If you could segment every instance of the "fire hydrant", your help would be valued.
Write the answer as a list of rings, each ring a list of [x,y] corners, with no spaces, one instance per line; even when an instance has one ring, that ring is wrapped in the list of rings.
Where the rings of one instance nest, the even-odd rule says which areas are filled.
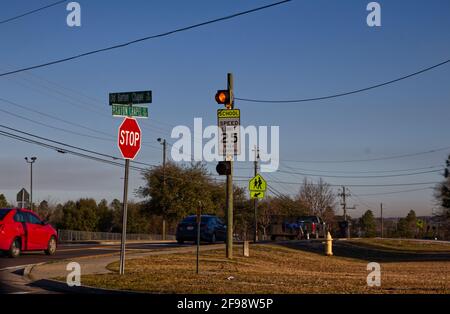
[[[325,253],[327,256],[331,256],[333,255],[332,248],[332,242],[333,240],[329,231],[327,234],[325,246]]]

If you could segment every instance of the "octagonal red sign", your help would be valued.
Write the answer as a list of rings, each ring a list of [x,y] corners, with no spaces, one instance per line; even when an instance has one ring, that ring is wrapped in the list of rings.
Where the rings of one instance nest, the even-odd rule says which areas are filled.
[[[141,147],[141,130],[136,120],[133,118],[126,117],[123,121],[119,127],[118,132],[118,146],[124,159],[134,159]]]

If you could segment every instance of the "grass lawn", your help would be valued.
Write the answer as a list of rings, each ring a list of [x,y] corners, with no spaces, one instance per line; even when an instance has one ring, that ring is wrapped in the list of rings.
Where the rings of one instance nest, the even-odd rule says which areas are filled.
[[[349,242],[362,245],[366,245],[369,247],[384,249],[390,249],[398,251],[425,252],[450,252],[450,243],[446,243],[429,241],[416,241],[404,239],[359,239],[355,240],[350,240]]]
[[[366,269],[367,261],[348,258],[326,256],[271,244],[251,245],[250,258],[242,257],[241,246],[236,246],[233,260],[226,260],[224,250],[218,250],[201,252],[200,263],[200,275],[195,274],[195,253],[187,253],[149,256],[145,258],[127,261],[125,276],[118,276],[118,263],[113,263],[107,267],[116,273],[101,275],[87,275],[82,277],[82,284],[92,286],[107,288],[142,291],[154,293],[215,293],[219,294],[234,293],[450,293],[450,262],[445,261],[433,262],[405,262],[381,264],[381,287],[367,287],[366,278],[369,273]]]

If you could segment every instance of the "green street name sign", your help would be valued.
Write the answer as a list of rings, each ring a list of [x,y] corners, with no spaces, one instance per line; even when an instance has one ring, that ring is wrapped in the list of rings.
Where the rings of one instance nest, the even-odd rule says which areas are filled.
[[[109,103],[110,105],[117,104],[125,104],[129,105],[134,104],[141,104],[152,103],[152,91],[134,91],[136,92],[132,92],[110,93],[109,96]]]
[[[112,104],[112,114],[113,116],[122,117],[133,117],[144,118],[148,118],[148,108],[146,107],[134,106],[124,105]]]

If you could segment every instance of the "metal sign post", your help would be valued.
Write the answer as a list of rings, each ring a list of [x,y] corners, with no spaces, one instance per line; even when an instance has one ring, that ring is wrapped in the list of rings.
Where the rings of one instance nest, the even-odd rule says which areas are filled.
[[[199,274],[199,257],[200,241],[201,237],[200,233],[201,223],[201,206],[200,204],[197,210],[197,238],[196,245],[197,243],[196,261],[196,274]]]
[[[127,204],[128,188],[129,166],[130,161],[129,159],[125,159],[125,173],[124,180],[123,203],[123,215],[122,228],[121,243],[120,260],[120,264],[119,271],[120,275],[123,275],[125,270],[125,251],[126,239],[127,217]]]
[[[127,209],[128,187],[130,160],[134,159],[141,148],[142,134],[141,130],[136,120],[132,118],[133,116],[147,118],[148,116],[148,109],[145,107],[133,107],[133,104],[143,104],[152,102],[152,91],[142,91],[138,92],[109,93],[109,104],[112,108],[112,112],[113,116],[121,117],[125,117],[118,131],[118,146],[125,161],[124,187],[123,192],[123,206],[122,229],[120,255],[119,274],[123,275],[125,271],[126,230],[127,228]]]

